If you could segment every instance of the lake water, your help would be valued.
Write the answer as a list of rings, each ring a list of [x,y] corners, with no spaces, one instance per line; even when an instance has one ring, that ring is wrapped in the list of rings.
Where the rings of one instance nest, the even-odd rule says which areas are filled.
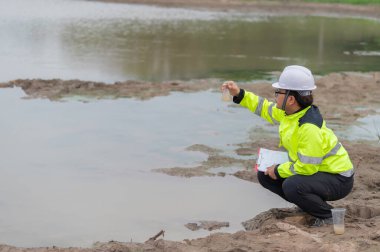
[[[294,64],[308,65],[315,73],[324,73],[334,71],[368,71],[380,69],[380,21],[373,20],[327,17],[283,17],[269,16],[264,13],[258,14],[244,14],[151,7],[140,5],[110,4],[98,2],[69,0],[1,0],[0,5],[0,82],[18,78],[52,78],[92,80],[111,82],[131,79],[152,81],[216,77],[248,80],[261,77],[263,71],[280,71],[285,65]]]
[[[192,94],[175,93],[167,97],[159,97],[146,101],[130,99],[108,100],[86,103],[73,101],[67,102],[52,102],[44,100],[24,100],[21,89],[5,89],[0,91],[0,108],[0,115],[3,119],[0,125],[0,151],[3,157],[0,162],[0,242],[20,246],[90,246],[93,242],[113,240],[126,241],[144,241],[164,228],[166,239],[180,239],[204,236],[206,231],[193,232],[186,229],[183,224],[201,220],[213,220],[230,221],[231,227],[223,230],[231,232],[243,229],[240,222],[251,218],[259,212],[272,207],[286,206],[286,203],[256,184],[243,181],[232,176],[223,177],[179,178],[151,172],[151,169],[177,166],[188,167],[195,166],[208,157],[203,153],[185,151],[186,147],[199,143],[224,150],[224,155],[235,156],[233,144],[245,141],[253,124],[263,128],[266,124],[242,109],[228,106],[220,101],[220,95],[209,91]],[[229,172],[234,166],[223,170]],[[236,170],[245,168],[235,166]]]
[[[206,231],[191,232],[183,224],[200,220],[230,221],[231,226],[221,231],[233,232],[242,229],[240,223],[269,208],[288,206],[284,201],[255,184],[243,181],[232,176],[221,177],[179,178],[151,172],[155,168],[196,166],[208,157],[203,153],[186,151],[185,148],[194,144],[202,144],[223,150],[225,155],[234,156],[234,144],[247,141],[249,132],[256,127],[275,133],[276,129],[268,125],[246,111],[221,102],[220,94],[208,91],[189,94],[177,93],[144,101],[129,99],[92,101],[85,103],[72,99],[65,102],[20,99],[25,95],[20,89],[2,89],[0,93],[0,133],[2,158],[0,166],[0,243],[21,246],[89,246],[96,241],[145,241],[163,228],[166,232],[164,238],[178,240],[208,235]],[[164,80],[212,77],[247,79],[261,78],[264,71],[278,70],[290,63],[307,64],[318,72],[342,70],[379,70],[380,22],[372,20],[327,18],[323,17],[271,17],[264,14],[254,15],[171,9],[134,5],[106,4],[98,2],[57,0],[1,0],[0,8],[0,82],[20,78],[47,78],[78,79],[110,82],[130,79],[143,80]],[[227,167],[225,171],[235,171],[243,167]]]

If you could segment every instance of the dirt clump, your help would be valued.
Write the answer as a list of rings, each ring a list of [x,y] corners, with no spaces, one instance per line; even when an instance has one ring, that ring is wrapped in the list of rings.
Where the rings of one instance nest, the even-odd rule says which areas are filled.
[[[75,96],[83,97],[83,101],[87,98],[98,99],[136,98],[143,100],[158,96],[165,96],[175,91],[180,92],[194,92],[209,89],[217,85],[217,81],[212,79],[207,80],[187,81],[173,81],[158,83],[133,81],[117,82],[110,84],[100,82],[96,82],[76,80],[69,80],[53,79],[49,80],[37,79],[27,79],[25,80],[20,79],[4,83],[0,83],[0,88],[6,88],[19,87],[24,91],[27,96],[25,98],[31,99],[36,98],[45,98],[53,101],[57,101]]]
[[[211,221],[199,221],[199,223],[189,223],[184,226],[193,231],[195,231],[200,229],[204,229],[210,231],[211,231],[219,229],[223,227],[229,227],[229,222]]]

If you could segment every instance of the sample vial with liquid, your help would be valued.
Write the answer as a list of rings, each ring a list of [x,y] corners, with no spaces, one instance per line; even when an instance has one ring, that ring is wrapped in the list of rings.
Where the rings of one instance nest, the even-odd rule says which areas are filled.
[[[334,208],[332,209],[331,209],[333,221],[333,226],[335,234],[341,235],[342,234],[345,232],[344,220],[346,208]]]
[[[231,96],[228,89],[226,88],[225,87],[222,91],[222,101],[227,102],[231,101]]]
[[[344,224],[334,224],[333,226],[335,234],[338,234],[339,235],[344,233],[345,232],[345,228]]]

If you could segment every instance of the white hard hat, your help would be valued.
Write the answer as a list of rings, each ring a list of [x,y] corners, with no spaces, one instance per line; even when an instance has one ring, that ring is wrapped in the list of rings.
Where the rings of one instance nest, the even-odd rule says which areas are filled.
[[[278,82],[272,84],[273,87],[276,88],[288,90],[304,91],[316,89],[315,82],[312,74],[310,70],[302,66],[296,65],[286,66],[285,68],[281,74]]]

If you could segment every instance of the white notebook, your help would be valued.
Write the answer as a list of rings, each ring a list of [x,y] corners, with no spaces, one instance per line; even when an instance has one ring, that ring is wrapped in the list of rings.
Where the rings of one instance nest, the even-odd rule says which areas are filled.
[[[275,164],[281,164],[289,161],[287,152],[280,151],[276,151],[263,148],[259,148],[257,161],[255,166],[256,170],[260,171],[265,172],[267,168]]]

